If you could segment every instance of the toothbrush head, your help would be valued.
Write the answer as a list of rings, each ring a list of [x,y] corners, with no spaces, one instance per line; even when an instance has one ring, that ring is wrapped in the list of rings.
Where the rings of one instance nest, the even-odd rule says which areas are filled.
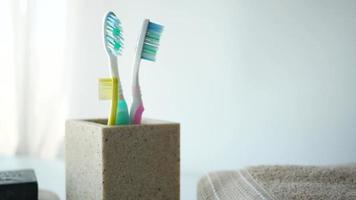
[[[120,21],[114,13],[110,11],[106,16],[104,22],[104,39],[106,51],[107,51],[109,55],[116,56],[120,55],[122,50],[123,43],[122,30],[121,23]]]
[[[144,41],[141,56],[141,58],[147,60],[151,61],[155,61],[156,59],[156,55],[158,50],[160,38],[163,31],[163,26],[149,21],[148,23]]]

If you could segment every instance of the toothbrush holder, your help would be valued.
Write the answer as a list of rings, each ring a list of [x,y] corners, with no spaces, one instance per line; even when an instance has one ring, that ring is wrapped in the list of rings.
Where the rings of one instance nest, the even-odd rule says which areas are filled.
[[[110,126],[104,125],[108,122],[103,119],[95,119],[91,120],[67,120],[66,125],[65,147],[66,149],[66,200],[89,200],[146,199],[164,200],[162,199],[179,200],[180,196],[180,124],[171,122],[149,119],[143,119],[141,125],[130,125]]]

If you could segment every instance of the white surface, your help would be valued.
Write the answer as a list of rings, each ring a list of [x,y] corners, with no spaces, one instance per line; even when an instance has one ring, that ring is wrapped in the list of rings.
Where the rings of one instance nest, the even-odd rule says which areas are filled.
[[[0,170],[11,170],[31,168],[34,169],[38,180],[39,188],[48,190],[55,193],[59,196],[61,200],[65,200],[65,179],[64,162],[56,160],[42,160],[30,158],[20,157],[0,157]],[[199,175],[193,174],[183,173],[181,180],[181,200],[191,200],[196,199],[196,184],[199,178]]]
[[[109,0],[105,1],[91,0],[69,1],[68,51],[69,63],[67,78],[71,81],[69,93],[69,113],[71,118],[107,116],[108,104],[97,101],[97,78],[109,76],[107,59],[102,43],[102,18],[109,9],[115,11],[121,20],[124,31],[125,45],[123,54],[119,59],[120,75],[127,99],[130,104],[130,94],[131,75],[135,45],[143,19],[148,18],[165,26],[156,63],[142,63],[140,77],[145,108],[144,116],[181,122],[182,126],[182,163],[183,171],[195,171],[199,173],[217,169],[233,169],[252,164],[324,164],[356,161],[356,65],[356,0],[270,0],[266,1],[252,0],[182,0],[178,1],[156,0],[147,1],[137,0]]]

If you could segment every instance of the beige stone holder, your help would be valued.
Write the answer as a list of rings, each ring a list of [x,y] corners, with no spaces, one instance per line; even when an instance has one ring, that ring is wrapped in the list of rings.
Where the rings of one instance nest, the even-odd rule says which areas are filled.
[[[177,123],[148,119],[144,119],[141,125],[107,126],[105,120],[67,120],[66,125],[66,200],[117,200],[121,199],[126,200],[150,199],[159,200],[164,199],[175,200],[179,200],[180,196],[180,125]]]

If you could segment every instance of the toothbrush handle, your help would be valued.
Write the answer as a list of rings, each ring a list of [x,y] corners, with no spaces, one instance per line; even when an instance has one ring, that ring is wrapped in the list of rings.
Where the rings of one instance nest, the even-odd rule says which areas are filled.
[[[113,87],[113,97],[116,97],[115,99],[113,98],[112,100],[111,117],[113,114],[112,115],[113,111],[115,113],[114,124],[117,125],[124,125],[129,124],[129,118],[127,105],[124,99],[124,97],[122,87],[120,81],[119,74],[118,70],[117,57],[113,56],[110,55],[111,73],[113,77],[113,79],[116,79],[116,84],[114,89]],[[115,108],[115,110],[112,109]]]
[[[133,101],[131,106],[130,113],[130,120],[131,124],[140,124],[141,122],[142,115],[144,110],[144,106],[143,105],[141,91],[139,83],[139,71],[140,67],[141,55],[142,46],[143,45],[138,45],[139,48],[141,46],[141,48],[137,50],[133,72],[132,92]],[[143,37],[141,34],[141,38]]]
[[[124,98],[123,92],[119,77],[117,77],[118,82],[117,91],[117,97],[118,95],[116,102],[117,102],[116,115],[116,119],[115,124],[118,125],[126,125],[130,123],[130,119],[129,117],[127,104]]]
[[[133,80],[132,90],[133,100],[130,111],[130,120],[131,124],[140,124],[141,122],[142,116],[144,109],[142,98],[141,91],[139,84],[138,77],[138,68],[136,68],[137,70],[134,74],[135,75]]]

